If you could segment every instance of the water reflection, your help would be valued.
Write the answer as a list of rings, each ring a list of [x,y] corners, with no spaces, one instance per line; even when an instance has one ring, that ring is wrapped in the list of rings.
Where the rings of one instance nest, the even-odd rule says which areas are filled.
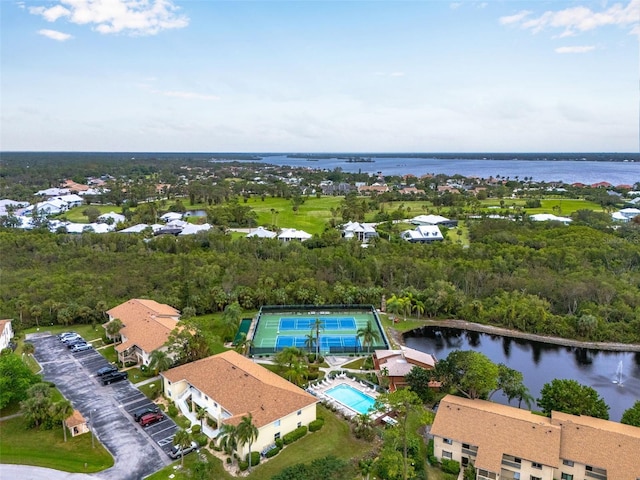
[[[610,419],[618,421],[626,409],[631,407],[640,397],[640,352],[612,352],[561,346],[515,338],[504,337],[455,329],[430,327],[407,333],[405,337],[407,346],[422,351],[435,354],[436,358],[445,358],[452,350],[475,350],[483,353],[496,363],[503,363],[523,373],[526,384],[534,398],[538,398],[542,386],[555,378],[573,379],[596,389],[610,407]],[[613,384],[621,361],[624,381],[622,385]],[[492,399],[507,404],[507,398],[497,393]]]

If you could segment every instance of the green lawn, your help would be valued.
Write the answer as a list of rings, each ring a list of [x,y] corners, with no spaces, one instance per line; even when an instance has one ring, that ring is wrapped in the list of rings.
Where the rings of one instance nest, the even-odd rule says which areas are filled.
[[[81,205],[83,206],[75,207],[56,217],[57,219],[64,217],[69,221],[75,223],[89,223],[88,219],[89,218],[82,214],[90,205]],[[102,214],[113,212],[120,214],[122,213],[122,208],[114,205],[104,205],[92,204],[91,207],[97,208],[100,212]]]
[[[101,339],[104,333],[104,329],[98,324],[95,328],[88,324],[78,324],[69,326],[57,325],[43,325],[39,327],[32,327],[23,331],[22,334],[49,332],[54,335],[68,331],[73,331],[79,334],[86,340],[92,340]]]
[[[351,433],[349,424],[320,405],[318,405],[318,415],[324,417],[326,423],[320,431],[308,434],[304,437],[283,449],[279,454],[265,462],[252,468],[252,473],[245,478],[249,480],[263,480],[271,478],[285,468],[298,463],[308,463],[315,459],[333,455],[348,461],[362,457],[372,449],[370,443],[355,439]],[[224,471],[221,461],[212,455],[211,460],[214,470],[213,478],[217,480],[231,480],[235,478]],[[171,465],[149,477],[148,480],[166,480],[170,474],[175,472]],[[196,460],[196,455],[185,456],[185,464],[191,463]],[[190,478],[181,472],[176,474],[175,480]]]
[[[62,427],[49,430],[27,429],[23,418],[19,417],[0,422],[0,463],[31,465],[44,467],[69,472],[76,472],[85,473],[102,471],[113,466],[114,462],[108,451],[96,440],[94,449],[91,445],[91,435],[87,433],[73,438],[67,434],[67,443],[63,439]]]
[[[279,228],[294,228],[305,231],[311,234],[321,234],[332,217],[331,208],[338,210],[343,199],[342,197],[324,196],[320,198],[314,197],[304,197],[304,203],[299,206],[298,212],[294,212],[292,200],[268,197],[263,201],[258,197],[251,198],[245,205],[250,207],[258,214],[258,225],[275,225]],[[342,223],[341,215],[337,215],[337,222]]]
[[[100,354],[106,358],[110,363],[112,363],[116,364],[118,360],[114,345],[109,345],[109,346],[97,350]]]

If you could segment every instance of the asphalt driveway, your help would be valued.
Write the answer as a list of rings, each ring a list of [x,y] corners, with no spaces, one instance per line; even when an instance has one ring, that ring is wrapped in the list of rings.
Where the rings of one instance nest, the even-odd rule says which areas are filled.
[[[156,471],[171,463],[165,452],[171,448],[171,440],[177,428],[174,422],[168,418],[149,428],[148,433],[139,426],[128,413],[151,402],[127,380],[104,386],[94,374],[98,368],[107,365],[107,361],[94,349],[73,354],[52,334],[33,334],[28,339],[35,344],[35,357],[43,368],[44,378],[55,383],[57,387],[72,404],[92,425],[97,438],[113,455],[115,462],[114,467],[96,474],[96,477],[106,480],[139,479]]]

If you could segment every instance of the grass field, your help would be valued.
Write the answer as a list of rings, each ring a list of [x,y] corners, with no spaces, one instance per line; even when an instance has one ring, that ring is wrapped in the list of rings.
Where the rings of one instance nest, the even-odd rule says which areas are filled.
[[[298,211],[294,213],[292,200],[268,197],[263,201],[258,197],[252,198],[244,205],[252,208],[258,215],[257,221],[259,225],[275,225],[279,228],[295,228],[311,234],[321,234],[332,217],[331,209],[338,210],[343,199],[342,197],[324,196],[320,198],[314,197],[304,197],[304,203],[300,205]],[[338,213],[337,221],[342,224],[342,219]]]
[[[75,207],[56,217],[57,218],[65,217],[69,221],[75,223],[89,223],[88,218],[81,213],[86,210],[89,206],[87,205],[81,205],[83,206]],[[121,214],[122,208],[114,205],[100,205],[92,204],[90,207],[94,207],[101,211],[99,212],[102,214],[113,212]]]
[[[68,434],[65,444],[61,427],[50,430],[28,429],[22,416],[0,422],[0,428],[2,432],[0,436],[0,463],[31,465],[44,467],[69,472],[88,473],[102,471],[114,465],[113,459],[106,449],[99,442],[95,441],[95,448],[91,448],[91,434],[84,434],[73,438]]]

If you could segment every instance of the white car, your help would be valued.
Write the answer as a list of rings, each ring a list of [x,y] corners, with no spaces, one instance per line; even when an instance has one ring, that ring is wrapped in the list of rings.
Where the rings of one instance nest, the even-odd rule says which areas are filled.
[[[197,449],[198,448],[198,444],[194,441],[192,441],[190,446],[184,449],[184,453],[179,445],[174,445],[168,455],[173,459],[178,459],[179,457],[180,459],[183,454],[185,455]]]

